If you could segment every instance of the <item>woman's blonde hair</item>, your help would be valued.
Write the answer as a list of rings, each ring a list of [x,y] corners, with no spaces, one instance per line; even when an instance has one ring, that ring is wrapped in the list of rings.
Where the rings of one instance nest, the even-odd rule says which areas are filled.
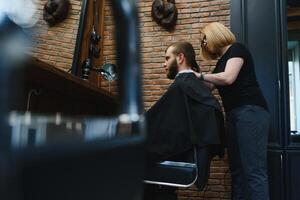
[[[201,30],[200,29],[201,45],[200,56],[202,59],[209,60],[218,58],[221,54],[221,50],[222,48],[232,44],[236,41],[236,39],[234,35],[227,27],[222,24],[218,22],[214,22],[207,25]]]

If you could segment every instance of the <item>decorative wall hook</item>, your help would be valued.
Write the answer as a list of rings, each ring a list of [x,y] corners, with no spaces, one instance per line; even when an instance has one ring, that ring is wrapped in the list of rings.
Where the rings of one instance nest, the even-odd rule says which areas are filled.
[[[162,0],[154,0],[152,4],[152,12],[151,10],[152,17],[157,23],[169,30],[170,29],[172,29],[175,25],[177,20],[178,12],[175,4],[175,0],[166,0],[168,1]]]
[[[43,17],[46,22],[51,26],[55,25],[55,24],[64,20],[67,18],[70,5],[70,4],[69,0],[49,0],[45,3],[43,11]]]

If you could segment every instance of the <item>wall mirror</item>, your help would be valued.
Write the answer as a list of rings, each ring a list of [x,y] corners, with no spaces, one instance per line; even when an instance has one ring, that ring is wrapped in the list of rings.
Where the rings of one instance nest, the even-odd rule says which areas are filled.
[[[80,77],[87,80],[91,83],[100,87],[101,83],[101,74],[96,70],[92,70],[92,68],[99,68],[103,63],[103,56],[102,52],[103,40],[103,34],[104,12],[104,0],[82,0],[82,4],[81,13],[78,30],[73,60],[72,67],[71,71],[73,75]]]

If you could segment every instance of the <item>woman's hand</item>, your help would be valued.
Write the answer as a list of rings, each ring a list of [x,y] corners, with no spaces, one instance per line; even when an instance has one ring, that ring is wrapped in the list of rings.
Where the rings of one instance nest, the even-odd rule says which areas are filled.
[[[193,71],[193,73],[197,76],[195,77],[200,78],[201,74],[201,71],[200,73]]]
[[[215,89],[215,85],[214,84],[204,80],[204,74],[200,72],[200,73],[194,71],[193,73],[195,74],[197,78],[198,78],[202,81],[205,86],[206,86],[211,90]]]

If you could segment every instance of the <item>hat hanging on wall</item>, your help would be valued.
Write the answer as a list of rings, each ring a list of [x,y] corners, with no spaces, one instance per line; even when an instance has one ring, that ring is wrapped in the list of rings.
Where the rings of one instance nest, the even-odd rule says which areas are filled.
[[[169,30],[173,28],[175,28],[174,27],[176,23],[178,12],[175,4],[175,0],[170,0],[164,1],[166,0],[154,0],[152,4],[152,12],[151,10],[152,17],[156,22],[165,28]]]
[[[67,18],[70,5],[70,4],[69,0],[49,0],[45,3],[43,11],[43,17],[46,22],[51,26],[55,25],[55,24],[64,20]]]

